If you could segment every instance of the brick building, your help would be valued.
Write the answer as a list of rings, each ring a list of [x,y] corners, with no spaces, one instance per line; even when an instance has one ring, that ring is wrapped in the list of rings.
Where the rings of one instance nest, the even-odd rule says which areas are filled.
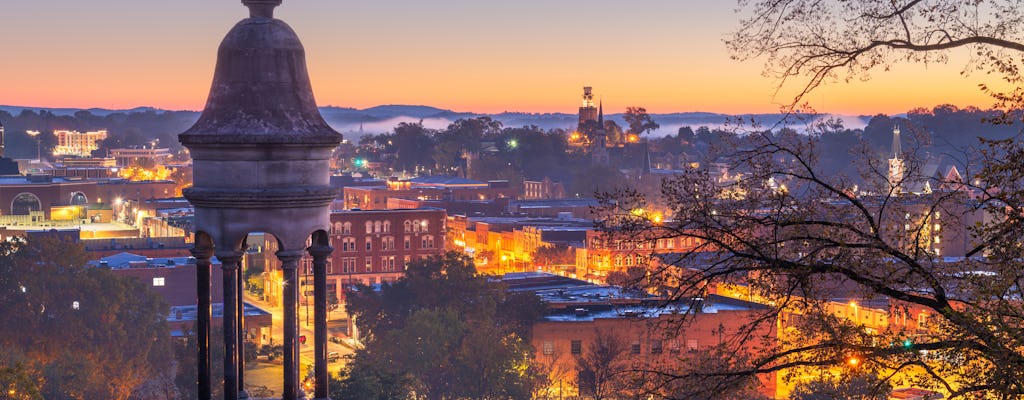
[[[547,315],[533,326],[530,342],[535,350],[535,360],[548,368],[550,386],[541,392],[541,398],[568,398],[593,394],[593,382],[588,383],[579,360],[590,356],[597,340],[610,344],[606,348],[615,355],[606,367],[611,374],[628,374],[636,368],[674,373],[684,372],[688,368],[703,368],[712,349],[737,343],[736,339],[749,333],[754,340],[744,342],[741,348],[735,350],[753,355],[776,341],[775,325],[770,323],[759,326],[752,333],[746,330],[746,324],[764,315],[768,308],[755,303],[713,295],[705,297],[672,302],[612,286],[596,285],[555,275],[539,273],[506,274],[503,281],[511,291],[536,293],[549,308]],[[776,398],[776,374],[765,374],[759,377],[757,392],[769,398]]]
[[[357,284],[375,284],[394,281],[403,276],[406,264],[414,260],[440,255],[445,251],[447,213],[441,209],[409,209],[405,210],[365,210],[331,211],[330,243],[334,250],[327,261],[328,295],[338,296],[344,285]],[[262,239],[250,240],[247,255],[247,267],[254,265],[267,266],[263,274],[264,286],[264,299],[273,303],[280,302],[280,289],[283,279],[275,253],[278,248],[277,240],[271,235],[264,233]],[[305,303],[307,291],[312,293],[312,272],[312,258],[304,257],[300,262],[300,302]]]
[[[332,228],[330,232],[331,246],[335,249],[331,256],[328,271],[329,279],[333,278],[342,284],[357,283],[370,284],[395,281],[404,274],[404,266],[411,261],[442,254],[445,246],[445,234],[446,212],[441,209],[409,209],[411,210],[335,211],[331,213]],[[308,261],[304,266],[309,267]]]

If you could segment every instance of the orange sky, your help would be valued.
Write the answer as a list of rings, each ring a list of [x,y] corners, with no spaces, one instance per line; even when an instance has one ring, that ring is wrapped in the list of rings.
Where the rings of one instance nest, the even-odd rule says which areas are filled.
[[[622,112],[626,106],[643,106],[653,113],[684,111],[743,112],[775,112],[789,97],[772,98],[775,82],[762,76],[760,63],[731,61],[721,41],[738,21],[732,0],[649,0],[638,4],[608,0],[580,0],[495,2],[472,0],[398,0],[388,1],[286,0],[276,13],[296,30],[306,46],[311,77],[319,104],[362,108],[384,104],[421,104],[462,111],[575,112],[582,85],[592,85],[609,113]],[[128,0],[35,0],[5,4],[0,30],[5,38],[0,82],[0,104],[42,107],[124,108],[150,106],[172,109],[201,109],[207,94],[220,38],[246,13],[237,0],[178,0],[171,2]],[[983,76],[960,77],[963,60],[954,56],[949,65],[905,65],[874,74],[869,82],[833,83],[806,99],[819,111],[848,114],[901,113],[913,107],[946,104],[987,106],[992,102],[976,89]]]

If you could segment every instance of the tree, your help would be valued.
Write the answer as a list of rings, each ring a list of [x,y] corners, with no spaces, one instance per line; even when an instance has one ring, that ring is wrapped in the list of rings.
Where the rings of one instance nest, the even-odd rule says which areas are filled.
[[[625,374],[630,368],[626,360],[629,349],[624,339],[613,332],[598,330],[595,334],[595,338],[587,347],[586,351],[576,357],[578,368],[578,385],[581,395],[589,396],[596,400],[614,398],[622,394],[629,385]]]
[[[676,371],[677,380],[703,375],[719,377],[718,385],[737,377],[772,372],[804,373],[856,367],[878,373],[884,380],[943,391],[952,397],[987,396],[1006,398],[1024,395],[1024,349],[1021,332],[1024,321],[1020,236],[1024,235],[1024,167],[1017,160],[1024,158],[1024,147],[1014,140],[990,141],[976,157],[982,159],[980,172],[963,171],[969,182],[949,181],[922,171],[923,162],[914,149],[905,152],[905,171],[899,179],[890,179],[888,166],[862,142],[856,180],[846,174],[826,175],[819,173],[821,155],[815,135],[774,135],[762,131],[740,137],[722,161],[730,165],[734,177],[723,181],[700,171],[688,171],[665,182],[663,192],[672,208],[671,218],[657,224],[629,211],[645,200],[634,192],[605,202],[601,224],[611,232],[652,240],[681,237],[705,244],[680,255],[677,262],[652,268],[642,282],[681,299],[711,290],[733,290],[766,306],[764,316],[748,322],[751,327],[782,322],[776,345],[746,367],[724,372]],[[962,237],[962,258],[945,258],[935,250],[956,237]],[[911,194],[909,188],[926,184],[933,189]],[[875,314],[862,302],[881,302]],[[788,189],[768,184],[782,181]]]
[[[646,132],[658,129],[660,127],[647,112],[645,108],[641,107],[627,107],[627,111],[623,116],[629,127],[629,133],[639,135],[641,135]]]
[[[349,312],[354,315],[365,335],[365,349],[356,352],[341,384],[359,398],[405,398],[415,393],[428,399],[457,398],[491,399],[528,397],[542,381],[532,359],[533,351],[523,338],[528,337],[530,325],[543,313],[543,304],[533,294],[509,294],[502,286],[476,274],[470,258],[450,251],[443,256],[409,263],[407,276],[391,284],[385,284],[379,293],[364,285],[347,295]]]
[[[532,256],[533,262],[538,265],[550,267],[562,265],[571,265],[575,263],[575,256],[574,252],[571,252],[568,246],[562,245],[552,245],[548,246],[538,247],[534,252]]]
[[[4,310],[4,323],[0,325],[0,347],[13,357],[0,359],[0,368],[18,368],[19,362],[28,375],[41,380],[40,392],[44,398],[90,399],[95,398],[126,399],[141,385],[152,378],[161,376],[171,367],[170,336],[166,323],[166,307],[158,296],[137,280],[118,276],[106,269],[84,267],[84,250],[81,246],[51,238],[39,237],[31,243],[16,240],[0,241],[0,309]]]
[[[739,5],[750,12],[726,43],[736,58],[743,60],[766,57],[766,75],[779,76],[779,90],[794,80],[804,82],[797,85],[790,107],[797,106],[805,95],[830,79],[846,79],[864,78],[872,71],[888,69],[890,65],[903,61],[922,63],[946,62],[951,51],[961,49],[971,57],[963,72],[978,71],[994,74],[1002,78],[1008,89],[981,84],[982,89],[995,97],[997,107],[1008,111],[1024,109],[1024,93],[1020,71],[1024,44],[1019,20],[1024,14],[1017,1],[1001,0],[980,2],[972,0],[828,1],[789,0],[783,1],[755,0],[740,0]]]
[[[862,400],[887,400],[892,390],[891,384],[874,375],[860,374],[854,374],[841,377],[826,377],[797,385],[790,396],[790,400],[828,400],[839,399]]]

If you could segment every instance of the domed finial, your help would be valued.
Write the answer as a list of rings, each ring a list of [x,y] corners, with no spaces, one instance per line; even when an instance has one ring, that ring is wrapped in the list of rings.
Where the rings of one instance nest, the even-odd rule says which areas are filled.
[[[283,0],[242,0],[243,4],[250,9],[250,17],[253,18],[259,17],[272,18],[274,8],[281,4]]]

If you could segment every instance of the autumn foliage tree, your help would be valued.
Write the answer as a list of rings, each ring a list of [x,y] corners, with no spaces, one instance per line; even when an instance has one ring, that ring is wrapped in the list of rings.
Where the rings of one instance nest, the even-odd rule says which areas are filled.
[[[80,399],[127,399],[143,382],[165,375],[171,367],[170,338],[165,320],[166,307],[160,298],[134,279],[118,277],[106,269],[84,267],[85,253],[81,246],[49,238],[39,238],[30,243],[18,240],[0,241],[0,307],[3,311],[3,322],[0,326],[0,370],[16,372],[22,384],[35,383],[38,387],[25,389],[37,391],[45,398]]]

